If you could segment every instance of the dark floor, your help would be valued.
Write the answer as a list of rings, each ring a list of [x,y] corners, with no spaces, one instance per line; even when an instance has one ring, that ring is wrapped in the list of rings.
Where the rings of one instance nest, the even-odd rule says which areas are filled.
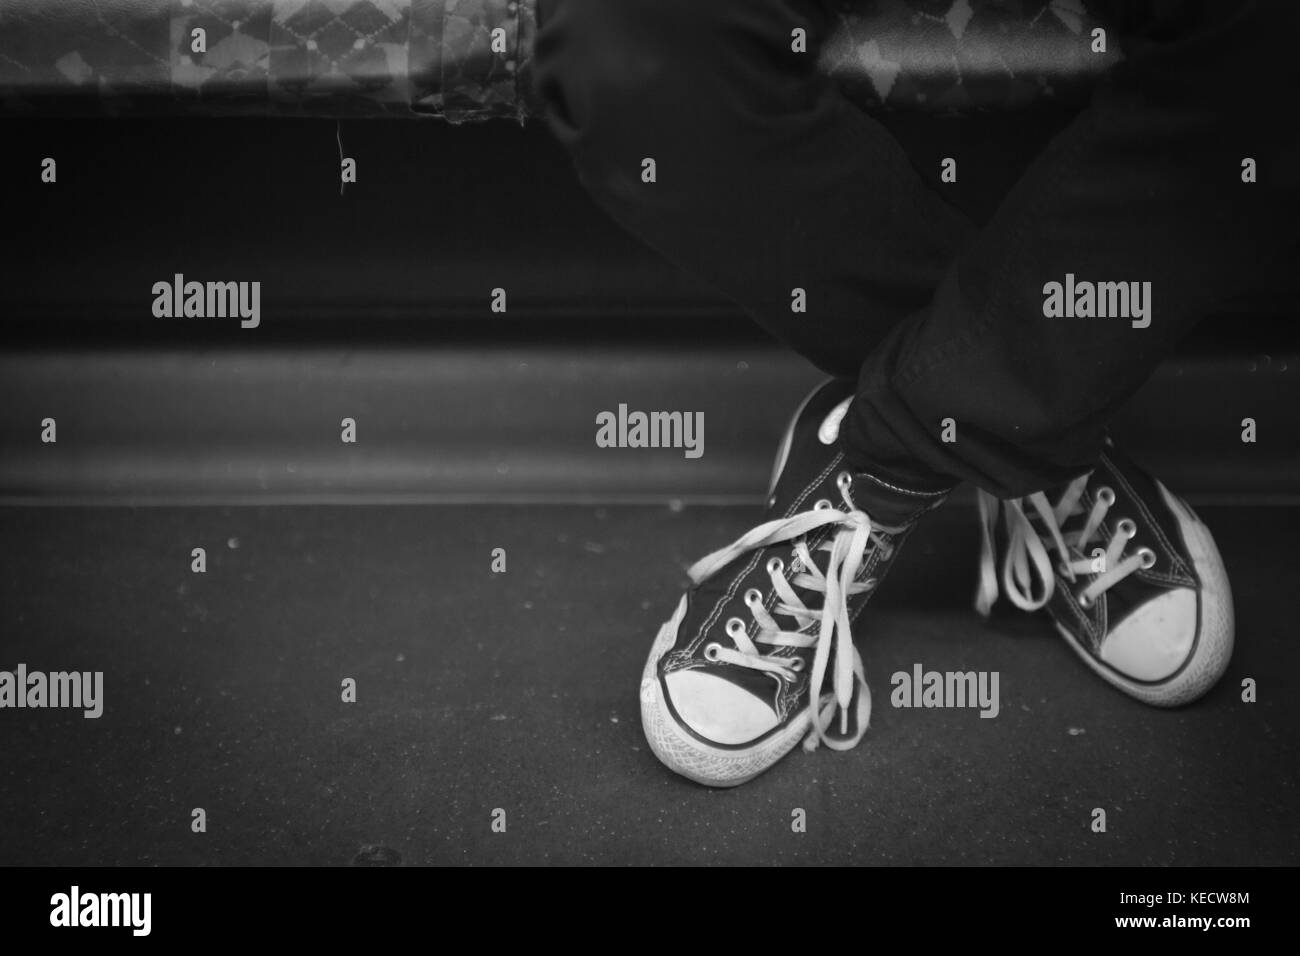
[[[751,509],[449,507],[0,509],[0,668],[104,670],[106,713],[96,722],[66,711],[0,711],[0,864],[348,864],[360,859],[429,863],[841,863],[1300,864],[1297,746],[1296,509],[1205,509],[1229,566],[1237,598],[1238,650],[1225,681],[1199,706],[1167,713],[1122,697],[1083,668],[1041,620],[1003,616],[982,626],[968,609],[976,556],[972,524],[951,505],[914,537],[894,576],[857,628],[877,702],[872,729],[855,752],[795,754],[738,791],[709,791],[666,772],[649,752],[639,729],[638,675],[656,626],[672,609],[685,564],[743,531],[757,518]],[[917,663],[936,670],[999,670],[1002,714],[984,721],[973,711],[895,710],[888,705],[889,674]],[[189,572],[191,547],[208,548],[207,574]],[[1259,681],[1259,703],[1240,702],[1243,677]],[[1092,808],[1107,808],[1107,833],[1089,831]],[[357,679],[357,703],[340,702],[342,678]],[[491,549],[507,549],[507,573],[491,573]],[[208,832],[190,832],[193,807],[206,809]],[[807,810],[807,833],[790,832],[793,809]],[[493,809],[506,809],[506,833],[491,832]]]

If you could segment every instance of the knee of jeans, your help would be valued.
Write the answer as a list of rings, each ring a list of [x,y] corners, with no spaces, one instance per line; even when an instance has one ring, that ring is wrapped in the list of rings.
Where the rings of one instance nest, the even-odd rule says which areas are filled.
[[[664,87],[664,80],[674,76],[679,82],[685,72],[693,68],[690,58],[677,55],[681,45],[672,41],[686,30],[699,29],[699,10],[692,16],[690,0],[550,0],[542,4],[542,25],[535,49],[534,81],[536,92],[546,107],[548,121],[565,146],[581,153],[596,164],[622,147],[634,144],[640,131],[657,129],[672,119],[676,100]]]

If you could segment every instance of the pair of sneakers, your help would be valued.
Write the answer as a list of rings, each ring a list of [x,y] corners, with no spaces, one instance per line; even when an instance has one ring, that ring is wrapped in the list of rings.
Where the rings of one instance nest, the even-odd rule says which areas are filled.
[[[869,723],[872,693],[850,631],[854,620],[875,593],[916,522],[946,499],[948,492],[911,492],[852,469],[838,447],[838,428],[852,398],[851,384],[833,380],[813,391],[794,415],[776,458],[765,522],[688,569],[693,584],[658,633],[643,670],[640,693],[643,728],[653,752],[671,769],[703,785],[736,786],[762,773],[798,745],[847,749],[857,745]],[[1233,609],[1227,577],[1210,532],[1186,504],[1108,445],[1096,466],[1061,489],[1003,502],[979,492],[982,545],[977,611],[986,615],[1000,592],[1023,611],[1046,609],[1057,629],[1085,663],[1110,684],[1151,705],[1174,706],[1197,699],[1217,681],[1227,666],[1233,643]]]

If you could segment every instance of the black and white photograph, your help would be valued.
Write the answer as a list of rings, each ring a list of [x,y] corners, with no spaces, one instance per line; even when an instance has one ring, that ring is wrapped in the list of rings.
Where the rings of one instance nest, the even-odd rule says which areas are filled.
[[[1279,875],[1300,863],[1300,5],[1279,0],[0,0],[0,882],[5,924],[90,945],[144,937],[177,943],[223,939],[190,921],[196,888],[266,915],[300,893],[322,911],[367,907],[368,892],[427,895],[424,868],[871,869],[876,924],[912,912],[989,919],[1001,940],[1035,940],[1027,912],[1072,936],[1178,942],[1197,932],[1229,947],[1282,924]]]

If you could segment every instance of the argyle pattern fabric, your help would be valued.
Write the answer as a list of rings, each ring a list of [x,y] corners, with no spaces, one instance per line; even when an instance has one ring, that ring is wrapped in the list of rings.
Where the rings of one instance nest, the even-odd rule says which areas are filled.
[[[92,4],[73,4],[52,0],[15,0],[0,4],[0,108],[6,112],[57,111],[113,113],[192,110],[205,114],[279,112],[329,116],[434,114],[456,122],[497,117],[523,118],[538,111],[529,80],[536,25],[536,0],[105,0]],[[918,109],[942,112],[1021,108],[1042,100],[1071,100],[1086,94],[1094,79],[1120,57],[1091,53],[1089,37],[1097,23],[1082,0],[837,0],[837,28],[821,50],[820,66],[864,109]]]

